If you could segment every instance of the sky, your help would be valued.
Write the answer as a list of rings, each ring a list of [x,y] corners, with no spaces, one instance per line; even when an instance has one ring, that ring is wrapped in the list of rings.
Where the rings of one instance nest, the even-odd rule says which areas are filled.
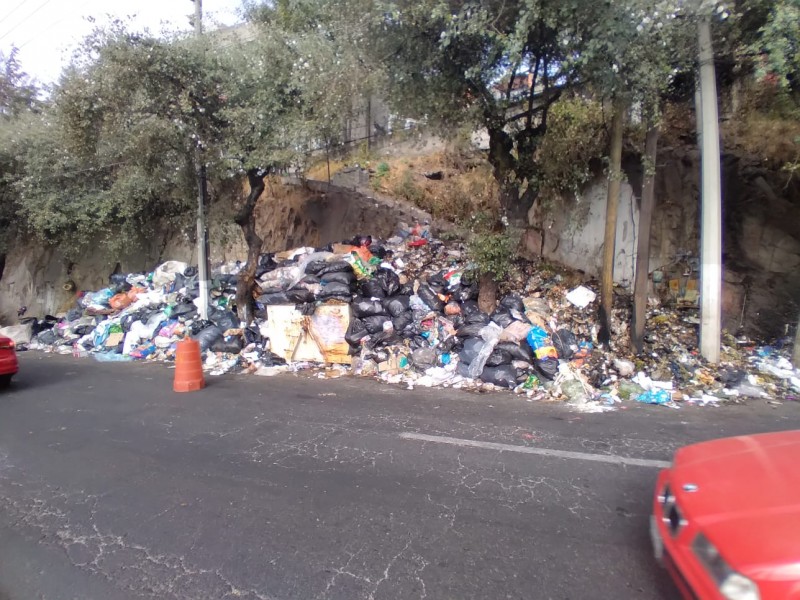
[[[56,82],[63,67],[67,65],[72,52],[80,42],[96,25],[115,18],[127,19],[131,17],[130,28],[136,30],[147,28],[154,34],[165,30],[187,30],[191,28],[189,18],[194,12],[194,3],[190,0],[0,0],[0,52],[7,56],[13,45],[20,49],[18,57],[24,71],[44,84]],[[240,20],[238,12],[243,0],[203,0],[204,22],[207,28],[222,25],[232,25]]]

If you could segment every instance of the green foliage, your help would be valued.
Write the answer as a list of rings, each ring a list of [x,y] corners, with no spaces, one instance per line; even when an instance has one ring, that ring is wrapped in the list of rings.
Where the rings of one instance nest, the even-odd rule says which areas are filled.
[[[607,143],[602,105],[597,101],[580,97],[575,97],[558,101],[551,110],[548,130],[542,142],[540,162],[541,173],[540,186],[542,199],[547,202],[554,196],[566,192],[577,193],[591,178],[590,161],[602,157]]]
[[[35,108],[39,91],[28,75],[24,71],[18,59],[18,51],[17,47],[13,47],[7,56],[0,52],[0,117],[9,119],[19,115],[23,112]]]
[[[474,266],[473,270],[479,275],[492,275],[496,281],[501,281],[513,271],[514,262],[518,256],[518,251],[520,240],[519,232],[509,228],[499,231],[494,227],[497,223],[496,216],[488,212],[479,212],[472,216],[466,223],[469,232],[467,244],[468,257]]]
[[[759,30],[759,39],[752,43],[749,49],[758,56],[756,64],[761,79],[773,79],[782,87],[787,88],[793,85],[797,87],[800,76],[800,0],[777,0],[771,8],[767,21]]]

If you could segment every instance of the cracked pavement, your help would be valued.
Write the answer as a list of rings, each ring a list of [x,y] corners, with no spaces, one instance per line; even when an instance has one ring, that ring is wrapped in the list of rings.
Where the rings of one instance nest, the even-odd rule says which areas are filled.
[[[401,432],[664,461],[682,444],[726,435],[800,427],[800,404],[668,409],[640,405],[611,414],[576,414],[562,406],[534,404],[508,394],[481,395],[445,390],[404,390],[361,379],[322,380],[306,376],[211,378],[205,391],[177,395],[171,392],[172,371],[163,365],[99,363],[52,355],[22,354],[19,380],[0,396],[0,600],[55,599],[242,599],[246,600],[431,598],[492,599],[674,598],[675,589],[651,557],[647,525],[655,469],[401,439]]]

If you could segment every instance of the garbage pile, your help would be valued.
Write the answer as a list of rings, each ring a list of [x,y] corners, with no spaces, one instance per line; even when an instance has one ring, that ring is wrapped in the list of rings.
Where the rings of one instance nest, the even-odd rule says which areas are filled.
[[[648,353],[633,357],[626,347],[629,307],[622,303],[613,309],[611,350],[599,348],[595,320],[597,295],[591,284],[567,285],[564,275],[527,263],[501,285],[502,295],[492,313],[481,312],[477,302],[479,289],[462,244],[433,239],[426,224],[400,225],[395,236],[382,242],[365,235],[323,248],[303,248],[260,256],[254,300],[257,318],[251,326],[241,323],[235,311],[236,282],[241,263],[229,263],[214,270],[208,320],[199,319],[197,270],[179,261],[167,261],[151,273],[113,274],[106,289],[79,294],[76,305],[63,316],[21,320],[21,325],[3,329],[22,347],[92,357],[99,361],[173,360],[177,341],[189,336],[199,340],[206,370],[212,374],[243,372],[264,375],[311,369],[328,378],[347,374],[370,376],[410,388],[440,386],[483,391],[503,388],[525,395],[530,400],[565,400],[585,411],[611,410],[627,400],[677,407],[683,402],[708,405],[750,397],[798,399],[800,373],[788,362],[784,348],[758,346],[745,340],[727,340],[721,365],[712,368],[700,359],[696,347],[696,319],[691,312],[653,307],[648,320]]]

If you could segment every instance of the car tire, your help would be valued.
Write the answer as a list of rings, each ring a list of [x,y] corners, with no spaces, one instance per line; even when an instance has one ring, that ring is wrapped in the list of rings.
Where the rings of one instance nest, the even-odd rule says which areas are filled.
[[[11,383],[12,377],[12,375],[4,375],[0,376],[0,389],[4,389],[9,387]]]

